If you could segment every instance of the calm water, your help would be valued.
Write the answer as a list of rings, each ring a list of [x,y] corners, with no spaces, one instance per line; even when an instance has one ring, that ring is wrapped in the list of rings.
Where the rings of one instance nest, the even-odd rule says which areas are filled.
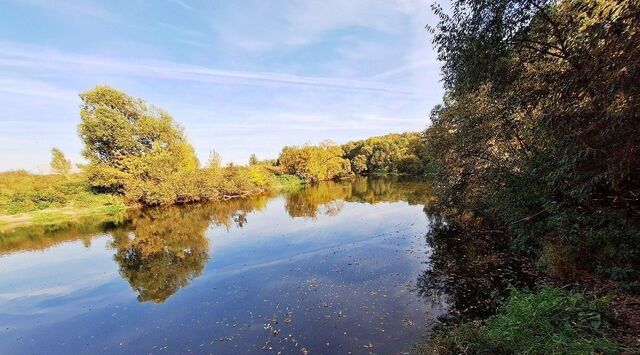
[[[456,243],[456,231],[423,211],[432,197],[425,183],[362,179],[351,182],[325,183],[293,193],[193,206],[135,211],[118,223],[101,224],[91,221],[62,230],[24,229],[0,236],[0,349],[3,354],[140,353],[404,353],[445,315],[475,316],[489,311],[504,292],[510,275],[523,273],[517,266],[480,249]]]

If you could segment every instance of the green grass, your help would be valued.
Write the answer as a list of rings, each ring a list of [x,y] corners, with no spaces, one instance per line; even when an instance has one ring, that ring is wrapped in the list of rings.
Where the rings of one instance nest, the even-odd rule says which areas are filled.
[[[92,216],[114,216],[122,213],[127,209],[121,197],[108,194],[100,194],[91,190],[88,183],[82,174],[60,175],[37,175],[22,171],[14,171],[10,172],[0,173],[0,232],[26,225],[42,225],[52,226],[57,224],[64,225],[75,222],[80,218]]]
[[[472,322],[463,323],[441,329],[425,343],[416,347],[416,353],[421,354],[592,354],[596,353],[613,354],[619,352],[616,344],[608,338],[609,327],[605,303],[600,300],[590,300],[577,293],[571,293],[558,289],[545,287],[536,293],[524,293],[513,290],[504,308],[497,315],[490,318],[483,324]]]
[[[0,173],[0,215],[15,215],[53,209],[83,209],[123,205],[120,197],[108,194],[100,194],[93,192],[85,178],[80,174],[72,174],[68,176],[56,175],[37,175],[22,171]]]

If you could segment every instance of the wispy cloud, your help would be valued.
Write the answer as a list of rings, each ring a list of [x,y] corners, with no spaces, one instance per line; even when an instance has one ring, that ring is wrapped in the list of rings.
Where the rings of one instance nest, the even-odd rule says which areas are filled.
[[[185,1],[181,0],[171,0],[171,2],[176,4],[180,6],[185,9],[189,10],[193,10],[194,8]]]
[[[229,44],[241,46],[247,49],[256,49],[263,50],[277,47],[306,45],[323,40],[325,34],[341,28],[363,28],[383,32],[391,32],[397,30],[397,12],[409,13],[410,7],[406,4],[422,0],[395,1],[345,0],[292,0],[280,2],[257,1],[241,2],[227,2],[223,10],[226,14],[222,19],[218,16],[213,16],[211,24]],[[253,46],[245,46],[248,42]]]
[[[377,92],[401,95],[418,95],[409,89],[377,82],[339,78],[303,76],[282,73],[264,72],[254,72],[223,70],[199,66],[152,60],[146,60],[126,61],[119,59],[79,55],[35,48],[18,48],[6,44],[0,44],[0,67],[36,70],[49,70],[62,72],[75,71],[103,72],[108,71],[112,73],[132,76],[201,82],[207,83],[224,81],[239,84],[252,84],[261,83],[291,85],[322,88]]]
[[[0,78],[0,92],[48,99],[55,100],[68,100],[69,98],[77,96],[76,92],[69,90],[40,81],[24,79],[25,78],[8,78]]]
[[[78,118],[78,93],[100,83],[111,85],[166,109],[183,125],[198,154],[203,158],[214,147],[226,159],[242,163],[252,151],[262,157],[277,155],[283,145],[318,142],[329,137],[339,142],[392,132],[423,129],[429,109],[441,99],[436,63],[424,27],[431,15],[424,0],[298,0],[276,1],[253,0],[221,1],[174,0],[164,1],[133,1],[125,12],[112,2],[26,0],[19,2],[0,0],[0,20],[16,28],[0,38],[0,134],[0,150],[0,169],[30,168],[48,162],[51,145],[62,148],[74,162],[80,159],[81,144],[75,129]]]
[[[114,21],[117,17],[112,13],[101,7],[97,6],[93,3],[85,1],[77,0],[72,1],[66,0],[51,1],[47,0],[22,0],[22,4],[42,9],[49,13],[54,13],[67,15],[72,14],[77,19],[83,16],[95,19],[110,21]]]

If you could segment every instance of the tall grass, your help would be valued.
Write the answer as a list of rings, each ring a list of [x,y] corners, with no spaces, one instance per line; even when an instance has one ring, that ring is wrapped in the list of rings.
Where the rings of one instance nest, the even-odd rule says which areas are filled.
[[[121,197],[112,195],[95,193],[91,190],[85,178],[80,174],[74,174],[66,176],[60,175],[38,175],[29,173],[25,171],[0,172],[0,214],[9,215],[59,208],[90,208],[111,206],[119,209],[124,207]]]

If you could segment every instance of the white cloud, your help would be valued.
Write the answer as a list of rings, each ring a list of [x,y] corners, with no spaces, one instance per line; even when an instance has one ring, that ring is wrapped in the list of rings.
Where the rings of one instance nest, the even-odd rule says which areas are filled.
[[[40,81],[21,78],[9,78],[5,76],[4,78],[0,78],[0,92],[47,99],[54,100],[69,100],[74,97],[77,97],[77,93],[73,91],[69,90]]]
[[[228,2],[223,16],[216,12],[211,15],[211,24],[229,44],[252,50],[261,50],[291,46],[302,46],[322,40],[327,33],[342,28],[365,28],[381,32],[391,32],[398,31],[404,19],[400,16],[413,16],[415,10],[422,0],[393,1],[371,0],[293,0],[280,2],[256,0],[254,1]]]
[[[67,53],[39,48],[16,47],[10,44],[0,43],[0,67],[24,69],[33,71],[84,72],[94,73],[107,71],[116,74],[132,76],[174,80],[181,80],[208,83],[223,82],[238,84],[264,83],[302,86],[335,89],[342,89],[362,91],[372,91],[384,93],[403,95],[413,95],[418,94],[407,89],[371,81],[323,77],[303,76],[281,73],[236,71],[215,69],[206,67],[153,60],[146,60],[126,61],[119,59],[89,56]]]
[[[243,163],[251,151],[261,156],[275,156],[283,145],[316,142],[329,138],[340,142],[379,134],[423,129],[432,106],[440,101],[442,89],[438,83],[438,68],[424,25],[433,19],[424,0],[322,0],[198,2],[189,0],[177,0],[172,3],[138,2],[131,13],[120,13],[108,29],[95,26],[91,42],[75,41],[76,34],[69,31],[67,40],[51,40],[44,46],[37,40],[18,43],[16,38],[0,39],[0,119],[2,134],[14,138],[29,148],[18,156],[14,144],[0,140],[0,151],[12,151],[11,155],[0,156],[0,169],[29,168],[48,161],[50,145],[58,146],[76,162],[81,146],[75,128],[78,118],[78,93],[98,84],[109,84],[167,109],[185,128],[199,155],[204,158],[213,147],[226,159]],[[80,1],[79,6],[88,5],[82,12],[88,18],[107,18],[112,15],[87,2]],[[127,20],[141,9],[157,15],[133,23]],[[30,4],[43,9],[51,5],[43,0],[28,0]],[[65,0],[63,7],[75,4]]]

